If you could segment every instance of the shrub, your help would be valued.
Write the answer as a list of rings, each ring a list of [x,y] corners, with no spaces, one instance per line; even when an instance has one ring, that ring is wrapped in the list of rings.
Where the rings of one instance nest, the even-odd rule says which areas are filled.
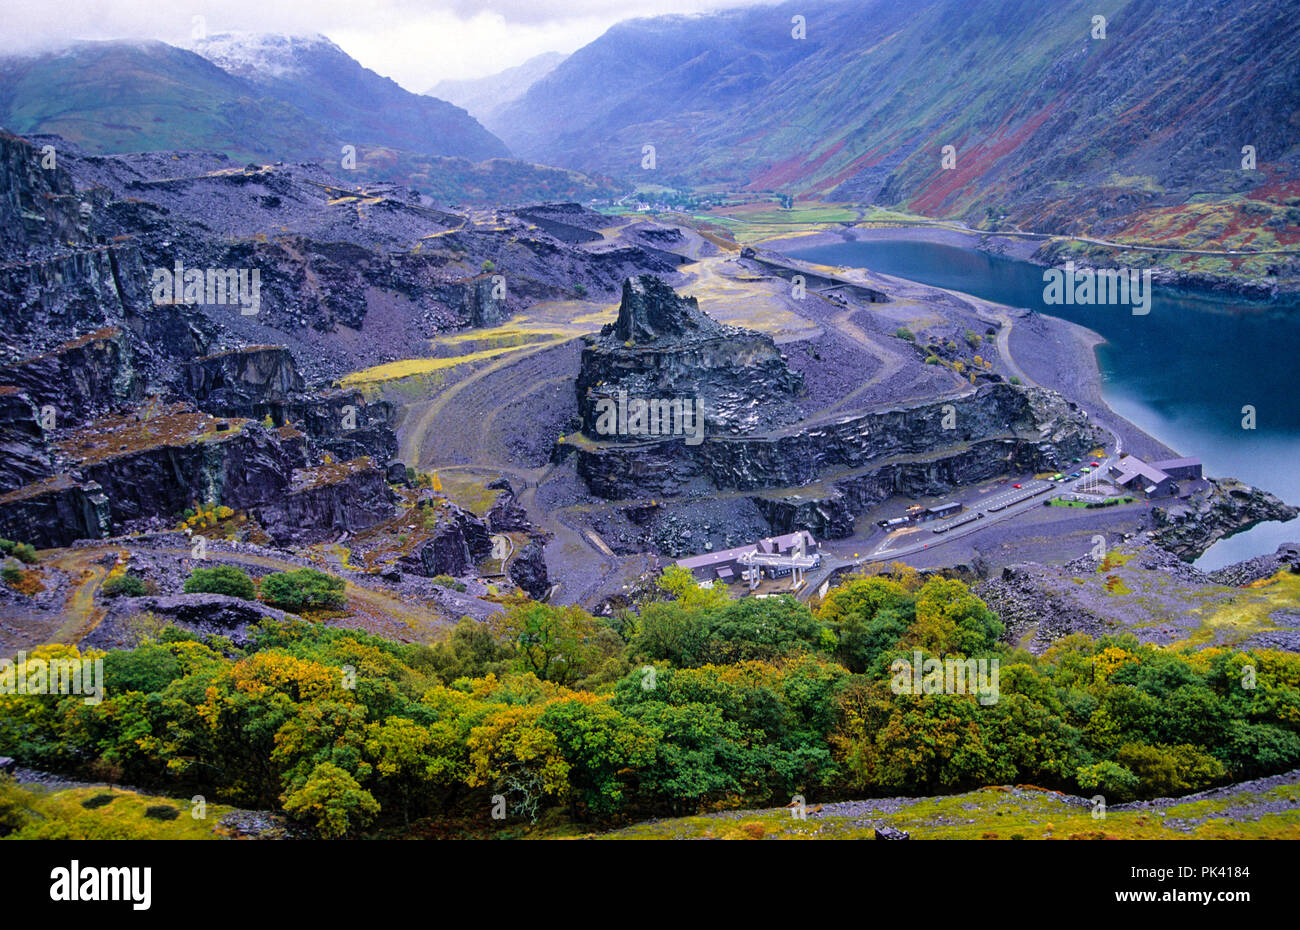
[[[22,579],[22,571],[16,566],[8,565],[0,569],[0,579],[11,586],[19,583]]]
[[[588,290],[585,285],[579,283],[574,286],[575,291],[579,297],[586,297],[588,293]]]
[[[485,259],[482,263],[481,267],[483,272],[490,272],[495,270],[495,266],[494,262],[490,259]]]
[[[11,555],[16,544],[14,541],[8,539],[0,538],[0,553],[7,555]]]
[[[38,560],[35,549],[31,544],[25,543],[18,543],[13,548],[12,556],[27,564],[35,564]]]
[[[146,583],[139,577],[128,573],[110,579],[104,583],[102,590],[105,595],[111,597],[123,596],[132,597],[139,597],[144,596],[148,593]]]
[[[1080,787],[1084,792],[1097,791],[1109,798],[1120,800],[1129,800],[1136,796],[1140,786],[1140,779],[1129,769],[1112,761],[1106,760],[1095,764],[1078,768],[1075,776]]]
[[[1013,375],[1009,377],[1009,382],[1014,385],[1019,385],[1021,382],[1018,377]]]
[[[286,572],[274,573],[263,579],[261,588],[264,601],[283,610],[296,611],[306,608],[327,608],[341,606],[345,600],[344,592],[345,586],[344,580],[310,568],[304,568]]]
[[[21,786],[9,775],[0,774],[0,838],[5,837],[27,825],[33,820],[36,799],[33,793]]]
[[[179,812],[174,806],[168,805],[151,805],[144,811],[144,816],[151,819],[165,821],[176,820],[179,816]]]
[[[895,332],[896,337],[909,341],[915,341],[915,335],[906,327],[900,327]]]
[[[932,365],[938,364],[939,360],[937,356],[933,354],[927,356],[925,360],[925,364]]]
[[[430,580],[435,584],[445,588],[453,589],[459,592],[464,592],[466,589],[466,585],[450,576],[444,574],[435,576]]]
[[[185,583],[184,592],[188,594],[197,593],[221,594],[251,600],[256,597],[256,588],[247,573],[238,567],[222,565],[209,569],[195,569]]]

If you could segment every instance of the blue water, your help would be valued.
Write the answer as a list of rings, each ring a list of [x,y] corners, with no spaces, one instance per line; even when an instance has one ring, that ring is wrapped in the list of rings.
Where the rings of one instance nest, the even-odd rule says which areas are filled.
[[[1300,324],[1300,301],[1282,305],[1156,289],[1148,315],[1134,315],[1128,306],[1048,306],[1043,301],[1043,267],[958,247],[915,241],[841,243],[787,252],[799,258],[822,264],[864,268],[1067,319],[1096,331],[1108,341],[1097,348],[1103,395],[1112,409],[1179,453],[1201,457],[1207,476],[1233,476],[1272,493],[1293,504],[1300,503]],[[1300,540],[1300,520],[1284,524],[1268,522],[1216,544],[1195,565],[1208,570],[1273,550],[1282,542]],[[1256,430],[1242,429],[1243,406],[1256,408]]]

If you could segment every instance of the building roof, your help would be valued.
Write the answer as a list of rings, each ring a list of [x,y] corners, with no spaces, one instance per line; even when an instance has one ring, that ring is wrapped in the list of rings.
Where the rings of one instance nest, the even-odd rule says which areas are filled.
[[[1151,463],[1151,467],[1160,470],[1166,470],[1177,468],[1193,467],[1202,465],[1201,459],[1194,457],[1184,457],[1182,458],[1169,459]]]
[[[1126,485],[1134,479],[1140,477],[1150,484],[1157,485],[1171,477],[1165,472],[1132,455],[1128,455],[1122,458],[1112,466],[1112,473],[1116,481],[1122,485]]]

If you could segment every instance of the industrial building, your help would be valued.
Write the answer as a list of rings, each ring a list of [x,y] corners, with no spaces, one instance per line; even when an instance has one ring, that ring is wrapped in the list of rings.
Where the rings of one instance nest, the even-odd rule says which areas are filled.
[[[728,585],[744,578],[753,590],[762,578],[792,577],[792,588],[802,585],[804,572],[821,564],[819,544],[808,531],[798,531],[793,533],[762,539],[756,543],[731,549],[694,556],[678,560],[677,565],[690,571],[698,582],[720,581]]]
[[[1148,463],[1133,455],[1125,455],[1110,466],[1110,476],[1115,485],[1150,498],[1172,496],[1178,493],[1177,480],[1200,480],[1202,476],[1202,465],[1199,459],[1189,457]]]

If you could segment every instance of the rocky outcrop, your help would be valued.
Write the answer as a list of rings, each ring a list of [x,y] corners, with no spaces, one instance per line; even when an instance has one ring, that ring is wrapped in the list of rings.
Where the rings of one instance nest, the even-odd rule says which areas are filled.
[[[1208,577],[1218,583],[1236,586],[1244,586],[1260,580],[1270,578],[1280,571],[1285,571],[1295,574],[1300,574],[1300,543],[1282,543],[1274,553],[1258,556],[1208,573]]]
[[[527,512],[519,503],[508,480],[503,476],[485,486],[489,490],[495,490],[500,492],[496,500],[486,514],[485,521],[491,533],[531,530],[532,526],[528,519]]]
[[[477,562],[490,554],[492,548],[491,535],[486,524],[474,514],[446,501],[440,507],[432,537],[420,543],[411,555],[402,560],[413,572],[430,577],[441,575],[461,576],[471,570]]]
[[[102,487],[92,481],[75,481],[66,475],[25,486],[0,497],[0,536],[30,543],[38,548],[62,547],[82,538],[98,539],[111,536],[114,528],[110,502]]]
[[[521,219],[540,228],[549,235],[563,242],[574,244],[596,241],[602,238],[599,230],[610,222],[608,218],[577,203],[544,203],[511,211]]]
[[[116,649],[136,646],[126,621],[137,615],[149,614],[201,635],[220,635],[228,638],[238,647],[249,643],[248,629],[265,620],[282,623],[290,619],[289,614],[261,603],[219,594],[180,594],[176,595],[116,599],[105,618],[80,644],[83,648]]]
[[[896,496],[912,499],[941,496],[959,487],[967,487],[1010,471],[1018,472],[1044,470],[1050,465],[1038,444],[1012,439],[982,441],[927,457],[913,457],[908,460],[888,463],[862,474],[828,482],[829,493],[818,495],[802,491],[785,497],[755,496],[752,500],[770,523],[772,533],[784,533],[806,528],[819,538],[834,539],[851,537],[858,516],[887,499]]]
[[[583,433],[595,440],[643,442],[647,434],[625,426],[627,419],[620,414],[618,428],[611,431],[600,419],[611,403],[626,406],[627,401],[677,400],[694,405],[692,411],[703,410],[706,434],[744,434],[790,422],[798,415],[792,398],[802,387],[802,377],[790,369],[770,336],[721,324],[702,312],[695,297],[680,298],[665,282],[649,274],[625,280],[618,317],[584,348],[576,387]]]
[[[51,164],[46,152],[19,137],[0,131],[0,250],[6,254],[36,244],[48,246],[66,246],[69,242],[84,243],[88,240],[80,202],[69,174],[59,166],[56,151]]]
[[[510,559],[507,571],[509,578],[521,589],[535,599],[540,599],[548,593],[551,586],[544,557],[544,540],[535,538],[530,541]]]
[[[395,515],[397,498],[387,483],[385,472],[364,457],[351,461],[296,470],[287,493],[256,509],[254,514],[269,536],[279,545],[308,545],[336,537],[341,533],[361,531]]]
[[[1165,506],[1152,506],[1151,513],[1156,528],[1153,537],[1157,544],[1188,562],[1193,561],[1219,540],[1243,531],[1265,521],[1290,521],[1300,515],[1300,510],[1283,502],[1274,495],[1229,478],[1211,479],[1209,493]]]
[[[288,490],[293,469],[305,466],[303,437],[292,429],[270,430],[249,421],[217,419],[177,404],[158,411],[99,419],[77,431],[63,434],[52,446],[54,477],[31,483],[0,497],[0,528],[10,529],[18,538],[49,545],[64,545],[76,538],[100,538],[119,531],[133,521],[152,517],[172,518],[195,502],[218,502],[240,511],[280,498]]]

